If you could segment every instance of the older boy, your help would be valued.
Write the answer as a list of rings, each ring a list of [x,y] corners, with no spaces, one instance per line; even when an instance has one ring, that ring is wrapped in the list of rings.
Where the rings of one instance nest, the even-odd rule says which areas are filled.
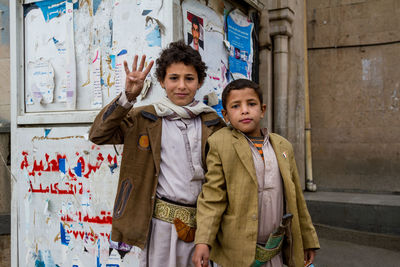
[[[284,261],[288,266],[304,266],[305,261],[312,262],[315,254],[314,250],[319,248],[319,242],[304,200],[300,184],[292,146],[287,140],[260,127],[260,121],[264,116],[266,107],[262,102],[262,96],[258,85],[246,79],[239,79],[228,84],[222,95],[223,112],[224,119],[232,126],[218,131],[208,139],[209,150],[207,158],[207,168],[206,181],[198,198],[197,215],[196,248],[193,260],[196,266],[207,266],[211,247],[211,255],[210,259],[223,266],[282,266]],[[282,259],[281,246],[278,239],[269,238],[280,226],[283,214],[293,214],[292,222],[285,231],[283,252],[285,260]],[[277,243],[276,249],[267,249],[270,244]]]

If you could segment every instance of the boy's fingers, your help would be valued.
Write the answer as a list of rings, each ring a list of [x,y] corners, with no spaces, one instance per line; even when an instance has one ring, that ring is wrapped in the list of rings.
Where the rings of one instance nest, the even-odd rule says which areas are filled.
[[[192,260],[195,265],[195,267],[202,267],[201,260],[202,259],[196,256],[194,256],[193,260]]]
[[[309,260],[310,262],[314,262],[315,255],[315,251],[313,250],[312,249],[309,253]]]
[[[208,260],[209,259],[204,257],[203,260],[203,262],[202,267],[209,267]]]
[[[147,55],[143,55],[141,59],[140,66],[139,64],[139,69],[137,70],[142,71],[143,70],[145,62],[146,56]]]
[[[136,71],[137,67],[138,55],[135,55],[134,60],[132,64],[132,71]]]
[[[128,64],[126,60],[124,60],[124,66],[126,74],[128,75],[130,71],[129,70]]]
[[[145,76],[147,76],[147,75],[150,71],[154,63],[153,59],[151,62],[150,60],[150,62],[146,68],[144,72]]]

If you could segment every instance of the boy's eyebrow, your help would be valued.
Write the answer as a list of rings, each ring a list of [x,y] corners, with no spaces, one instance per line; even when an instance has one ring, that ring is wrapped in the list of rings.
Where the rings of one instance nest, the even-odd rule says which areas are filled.
[[[249,98],[243,100],[247,101],[257,101],[258,99],[254,97],[255,98]],[[244,99],[242,98],[234,101],[230,101],[230,103],[235,103],[240,102]]]
[[[187,76],[195,76],[195,74],[189,73],[183,75]],[[181,74],[173,73],[168,73],[170,74],[166,74],[170,76],[175,75],[179,75]]]

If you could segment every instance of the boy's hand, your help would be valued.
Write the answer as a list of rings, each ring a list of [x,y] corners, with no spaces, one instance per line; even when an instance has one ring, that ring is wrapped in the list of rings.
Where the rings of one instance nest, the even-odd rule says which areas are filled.
[[[197,244],[195,250],[194,254],[192,258],[192,262],[194,263],[195,267],[207,267],[209,266],[208,261],[209,263],[209,252],[210,252],[209,248],[207,244]]]
[[[305,263],[309,264],[313,263],[315,257],[315,253],[316,254],[314,249],[306,249],[308,250],[304,250],[304,259]]]
[[[143,88],[144,81],[146,77],[150,71],[154,63],[153,59],[148,65],[145,70],[143,70],[145,62],[146,56],[144,55],[142,56],[140,64],[138,69],[137,70],[138,55],[135,55],[134,60],[132,66],[132,71],[130,71],[128,66],[127,61],[124,61],[124,66],[126,74],[125,89],[125,93],[129,101],[132,101],[136,99],[136,98],[140,93]]]

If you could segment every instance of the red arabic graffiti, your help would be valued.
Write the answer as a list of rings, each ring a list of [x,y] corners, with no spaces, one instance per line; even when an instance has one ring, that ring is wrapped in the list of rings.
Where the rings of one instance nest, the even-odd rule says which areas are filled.
[[[83,189],[83,184],[81,183],[75,184],[67,182],[64,183],[64,187],[66,187],[66,189],[60,189],[59,187],[59,183],[54,183],[49,185],[44,188],[43,188],[42,184],[39,184],[39,188],[34,188],[32,184],[32,181],[29,181],[30,185],[28,192],[37,193],[46,193],[60,195],[70,194],[71,195],[79,194],[83,194],[84,190]],[[86,190],[84,191],[90,193],[90,190]]]
[[[90,216],[87,214],[83,216],[81,212],[80,211],[75,213],[75,215],[70,215],[73,217],[71,217],[67,214],[68,215],[61,216],[61,221],[66,222],[84,222],[100,224],[112,224],[112,219],[111,212],[103,211],[100,212],[101,216]]]
[[[33,163],[28,161],[29,152],[22,151],[23,160],[21,161],[20,166],[21,170],[26,169],[29,176],[34,176],[36,175],[41,176],[45,172],[61,172],[68,175],[71,180],[77,180],[77,177],[82,177],[89,178],[90,174],[94,173],[100,168],[102,164],[105,159],[101,153],[97,153],[96,160],[95,164],[87,163],[83,157],[81,156],[77,159],[76,164],[74,167],[69,168],[68,160],[66,155],[57,154],[56,158],[50,159],[50,157],[46,152],[45,157],[45,161],[41,160],[39,161],[34,158]],[[116,167],[118,167],[117,159],[117,155],[108,154],[107,157],[108,165],[112,173]],[[78,151],[75,155],[79,156]]]
[[[72,234],[72,236],[76,239],[81,238],[79,239],[86,240],[88,239],[93,242],[99,238],[99,236],[100,236],[106,240],[109,240],[110,236],[110,233],[102,233],[102,232],[98,234],[93,232],[89,232],[77,230],[72,230],[66,229],[66,231],[68,234]]]

